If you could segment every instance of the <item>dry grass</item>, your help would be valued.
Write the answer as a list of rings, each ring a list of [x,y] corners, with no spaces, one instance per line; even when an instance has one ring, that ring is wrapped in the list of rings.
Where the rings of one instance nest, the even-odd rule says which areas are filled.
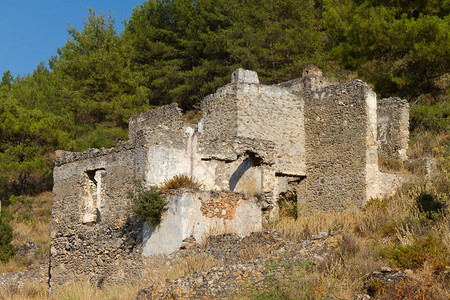
[[[300,209],[298,219],[281,217],[267,225],[271,229],[275,229],[291,240],[307,239],[312,235],[320,232],[343,233],[343,241],[338,255],[314,267],[314,272],[304,270],[300,284],[297,278],[291,276],[279,278],[266,292],[251,296],[260,299],[280,299],[294,295],[300,298],[319,299],[331,294],[339,298],[348,299],[359,293],[365,293],[361,289],[368,274],[392,263],[381,255],[390,249],[412,249],[403,245],[422,245],[416,241],[432,236],[440,243],[433,255],[426,255],[420,267],[411,272],[414,280],[406,281],[399,285],[395,291],[379,296],[385,299],[402,299],[402,295],[411,299],[448,299],[450,287],[450,268],[448,264],[450,253],[450,157],[438,157],[437,172],[430,182],[423,177],[412,177],[410,181],[402,186],[395,196],[385,199],[371,199],[362,210],[350,207],[343,211],[325,212],[310,212]],[[443,212],[427,213],[419,208],[418,199],[425,194],[429,195],[433,200],[442,204]],[[426,248],[418,251],[426,254]],[[436,260],[440,263],[436,267]],[[442,263],[447,265],[442,268]],[[409,255],[408,251],[403,255]]]
[[[163,185],[161,187],[162,191],[164,192],[171,189],[188,188],[197,188],[197,189],[201,188],[201,184],[192,177],[183,174],[181,175],[176,175],[172,178],[164,181]]]
[[[43,284],[39,284],[35,282],[29,282],[19,289],[20,288],[12,288],[0,289],[0,300],[14,300],[35,299],[49,299],[48,290],[48,285]]]
[[[123,300],[134,299],[139,291],[145,287],[142,282],[133,282],[133,284],[123,285],[115,285],[105,286],[104,288],[100,289],[92,285],[87,278],[80,278],[78,281],[71,282],[61,289],[60,289],[56,295],[52,295],[47,299],[54,300]]]
[[[186,112],[184,116],[184,122],[191,124],[198,124],[198,123],[202,117],[201,113],[198,111],[192,110],[190,110]]]
[[[35,197],[28,197],[31,204],[25,209],[18,204],[11,207],[11,211],[14,218],[11,222],[11,226],[13,227],[13,235],[12,246],[16,249],[22,246],[25,242],[30,241],[35,242],[38,246],[39,250],[36,254],[36,257],[32,259],[18,256],[15,256],[6,263],[0,263],[0,273],[23,271],[32,264],[42,261],[48,260],[50,248],[51,212],[53,194],[50,192],[45,192]],[[23,217],[27,215],[27,219]]]
[[[438,155],[441,149],[444,144],[448,144],[450,139],[450,134],[446,133],[436,133],[425,131],[421,131],[412,136],[410,140],[408,151],[408,157],[412,159],[420,158],[430,156],[434,156]]]
[[[382,171],[395,172],[406,172],[406,170],[402,160],[399,159],[394,157],[389,157],[381,155],[379,155],[378,162],[379,167]]]

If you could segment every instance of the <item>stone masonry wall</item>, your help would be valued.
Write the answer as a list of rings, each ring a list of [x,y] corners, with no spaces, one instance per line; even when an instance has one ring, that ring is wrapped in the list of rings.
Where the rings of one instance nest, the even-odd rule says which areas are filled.
[[[371,156],[372,161],[370,165],[376,164],[376,146],[373,129],[374,121],[370,119],[369,112],[374,114],[373,108],[369,111],[368,95],[373,103],[374,93],[366,84],[358,80],[347,83],[329,86],[310,92],[304,91],[302,96],[305,101],[306,158],[307,170],[305,199],[300,199],[301,204],[311,209],[327,210],[332,209],[343,209],[348,201],[361,206],[367,199],[367,190],[377,184],[367,173],[368,155],[371,150],[375,150],[375,158]],[[367,136],[370,131],[372,136]],[[376,173],[371,177],[377,177]]]
[[[221,88],[214,94],[207,96],[202,103],[202,111],[205,118],[203,119],[202,128],[203,135],[201,140],[200,151],[202,152],[205,159],[209,159],[214,158],[222,160],[236,160],[237,155],[233,149],[233,138],[236,137],[237,131],[237,110],[236,95],[225,90],[231,89],[227,86],[222,88]]]
[[[141,267],[142,229],[140,224],[130,217],[128,207],[129,201],[126,194],[132,185],[133,179],[142,175],[142,169],[139,165],[143,157],[143,149],[124,142],[117,148],[102,150],[92,149],[82,153],[59,152],[54,172],[54,199],[52,212],[50,285],[54,290],[69,280],[76,279],[82,276],[88,276],[93,283],[100,286],[106,283],[117,282],[126,282],[130,279],[139,277]]]
[[[395,157],[403,160],[407,160],[407,153],[409,137],[409,105],[406,100],[395,97],[380,99],[377,104],[378,124],[378,139],[380,143],[379,151],[381,156],[390,157]]]
[[[143,135],[155,130],[162,129],[176,131],[182,128],[183,124],[181,111],[178,107],[176,103],[171,104],[157,108],[147,112],[136,115],[130,118],[129,123],[129,140],[132,142],[139,139],[142,139]]]
[[[334,85],[338,84],[338,82],[332,79],[327,78],[320,75],[305,75],[305,73],[303,77],[280,83],[277,86],[288,88],[292,92],[298,94],[304,91],[310,91],[319,89],[327,86]]]
[[[274,165],[274,172],[287,174],[304,175],[305,171],[305,164],[303,108],[303,103],[298,96],[283,87],[262,85],[258,84],[257,73],[239,69],[232,76],[232,83],[218,89],[216,93],[205,98],[202,107],[204,118],[200,151],[204,154],[204,158],[213,158],[231,161],[235,160],[240,156],[251,153],[261,159],[262,163]]]
[[[276,86],[254,85],[243,86],[237,91],[238,103],[238,122],[237,135],[242,138],[261,140],[267,140],[275,144],[273,160],[273,165],[275,173],[294,175],[305,175],[305,136],[303,116],[303,102],[298,97],[287,90]],[[270,155],[264,151],[263,151],[265,157]]]

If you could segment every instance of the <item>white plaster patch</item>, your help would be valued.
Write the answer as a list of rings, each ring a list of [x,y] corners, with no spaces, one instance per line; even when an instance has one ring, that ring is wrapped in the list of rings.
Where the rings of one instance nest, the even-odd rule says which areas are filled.
[[[147,225],[144,226],[143,235],[143,256],[148,256],[158,254],[169,254],[179,249],[182,243],[185,238],[194,237],[197,242],[202,242],[209,235],[213,233],[234,232],[239,235],[246,235],[254,231],[261,230],[262,226],[261,210],[257,203],[253,200],[239,201],[234,216],[231,220],[217,217],[207,217],[202,213],[201,208],[202,203],[200,199],[207,200],[212,194],[208,192],[186,192],[169,197],[168,210],[164,213],[161,224],[155,228],[151,228]]]
[[[158,146],[151,146],[148,151],[148,165],[146,173],[145,180],[147,185],[157,185],[163,183],[165,179],[169,179],[177,175],[184,174],[189,175],[190,162],[186,155],[186,151],[182,150],[174,149],[170,149]]]

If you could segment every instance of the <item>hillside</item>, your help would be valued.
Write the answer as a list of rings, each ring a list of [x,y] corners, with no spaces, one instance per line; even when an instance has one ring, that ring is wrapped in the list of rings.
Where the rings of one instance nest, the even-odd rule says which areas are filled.
[[[410,280],[390,291],[374,283],[375,296],[389,298],[445,299],[449,289],[449,226],[450,89],[449,80],[450,66],[450,1],[300,0],[269,1],[203,0],[193,1],[173,0],[169,1],[146,1],[136,7],[121,33],[114,30],[114,18],[90,10],[82,28],[68,28],[68,41],[59,48],[47,67],[41,62],[30,75],[16,77],[8,71],[4,71],[0,85],[0,273],[22,271],[48,259],[50,248],[50,227],[55,150],[82,151],[92,148],[109,148],[128,138],[128,121],[131,116],[165,104],[176,103],[185,112],[185,122],[197,123],[201,115],[200,104],[203,98],[228,82],[231,72],[240,67],[257,71],[263,84],[274,84],[300,77],[305,66],[312,63],[320,67],[326,76],[341,82],[359,78],[368,82],[380,98],[394,96],[405,98],[411,105],[409,158],[418,160],[407,162],[381,156],[379,163],[381,168],[400,173],[410,178],[396,195],[387,199],[374,199],[361,211],[349,206],[344,212],[304,214],[289,201],[281,204],[281,217],[264,225],[266,229],[275,230],[289,241],[306,240],[320,232],[341,234],[345,241],[326,262],[312,264],[299,271],[306,281],[300,283],[287,273],[271,282],[275,285],[270,291],[251,290],[247,296],[254,299],[291,298],[322,298],[332,294],[339,298],[349,298],[368,291],[363,286],[368,274],[388,265],[401,269],[411,269]],[[203,254],[188,256],[199,267],[174,274],[165,273],[125,289],[129,298],[137,295],[138,290],[161,280],[173,280],[215,267],[224,267],[223,263]],[[24,289],[0,293],[5,299],[50,297],[43,285],[30,285]],[[119,298],[81,282],[86,293],[81,298]],[[436,158],[436,170],[430,178],[419,161],[424,158]],[[75,297],[71,289],[56,297]],[[250,260],[260,255],[259,250],[251,250]]]

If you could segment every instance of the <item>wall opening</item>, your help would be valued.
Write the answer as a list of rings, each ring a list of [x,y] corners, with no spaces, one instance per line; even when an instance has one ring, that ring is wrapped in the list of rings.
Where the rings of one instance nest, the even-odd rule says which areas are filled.
[[[280,192],[278,195],[277,203],[279,211],[284,214],[292,217],[297,218],[299,210],[303,207],[306,200],[306,181],[304,180],[307,176],[280,176],[279,184]]]
[[[83,184],[84,188],[83,190],[84,210],[82,221],[83,224],[91,225],[97,223],[101,222],[101,213],[103,205],[102,201],[104,192],[104,178],[106,175],[105,169],[97,169],[93,170],[89,170],[85,171],[85,179]]]

